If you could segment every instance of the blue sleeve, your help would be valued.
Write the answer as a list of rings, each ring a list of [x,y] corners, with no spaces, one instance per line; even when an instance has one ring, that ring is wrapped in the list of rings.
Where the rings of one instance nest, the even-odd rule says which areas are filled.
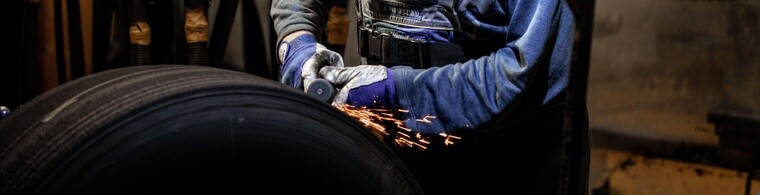
[[[549,0],[537,0],[533,1],[510,1],[511,13],[507,38],[507,45],[487,56],[465,62],[429,69],[395,69],[395,86],[401,108],[409,111],[404,116],[406,127],[427,134],[435,134],[457,130],[472,129],[501,113],[524,88],[528,79],[528,73],[540,62],[549,63],[549,89],[544,104],[550,100],[565,88],[567,84],[572,40],[573,15],[565,1]],[[429,115],[437,117],[430,124],[415,121]]]

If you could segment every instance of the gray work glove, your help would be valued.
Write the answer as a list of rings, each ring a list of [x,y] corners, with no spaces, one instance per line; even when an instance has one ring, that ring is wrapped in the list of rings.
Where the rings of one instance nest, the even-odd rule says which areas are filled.
[[[356,106],[365,106],[369,108],[395,108],[397,104],[393,70],[389,69],[384,66],[372,65],[362,65],[355,67],[347,67],[325,66],[319,72],[322,77],[340,89],[337,95],[333,99],[332,103],[344,103]]]
[[[341,55],[328,49],[321,44],[318,43],[316,37],[310,34],[303,34],[290,41],[281,43],[279,50],[279,56],[282,62],[280,79],[281,83],[306,91],[308,86],[313,80],[318,78],[318,73],[320,68],[326,65],[340,67],[344,66]]]

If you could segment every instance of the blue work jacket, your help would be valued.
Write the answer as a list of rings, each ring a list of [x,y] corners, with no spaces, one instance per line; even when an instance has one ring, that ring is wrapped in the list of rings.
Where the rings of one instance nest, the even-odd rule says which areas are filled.
[[[547,91],[543,97],[543,102],[548,103],[567,87],[574,17],[566,2],[559,0],[357,0],[357,11],[364,27],[392,35],[397,38],[420,42],[468,42],[499,43],[500,47],[487,54],[464,62],[426,69],[394,68],[396,94],[401,108],[409,111],[404,116],[406,127],[427,134],[451,133],[455,131],[473,129],[499,115],[524,89],[531,78],[529,73],[538,66],[548,66],[546,85]],[[338,0],[275,0],[272,5],[271,14],[279,38],[299,30],[307,30],[320,37],[328,16],[328,11]],[[417,121],[426,116],[435,116],[431,123]]]

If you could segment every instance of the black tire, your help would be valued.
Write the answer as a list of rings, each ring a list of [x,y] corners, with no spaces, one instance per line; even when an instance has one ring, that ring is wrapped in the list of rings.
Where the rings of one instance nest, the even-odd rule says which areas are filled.
[[[213,193],[222,192],[302,192],[340,194],[419,194],[420,190],[410,174],[390,149],[359,124],[329,105],[308,97],[303,93],[275,82],[242,73],[205,67],[168,65],[123,68],[96,74],[70,82],[37,97],[0,122],[0,179],[2,194],[102,193],[169,192]]]

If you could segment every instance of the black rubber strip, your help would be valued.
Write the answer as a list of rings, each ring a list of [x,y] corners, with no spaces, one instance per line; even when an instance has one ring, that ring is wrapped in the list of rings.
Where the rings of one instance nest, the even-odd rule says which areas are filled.
[[[139,66],[103,72],[72,81],[36,98],[9,118],[0,121],[0,193],[41,194],[61,192],[102,194],[132,192],[227,192],[271,190],[287,192],[309,189],[324,193],[353,194],[420,194],[419,187],[398,158],[378,139],[354,120],[330,106],[307,96],[302,92],[273,81],[244,73],[199,66]]]

